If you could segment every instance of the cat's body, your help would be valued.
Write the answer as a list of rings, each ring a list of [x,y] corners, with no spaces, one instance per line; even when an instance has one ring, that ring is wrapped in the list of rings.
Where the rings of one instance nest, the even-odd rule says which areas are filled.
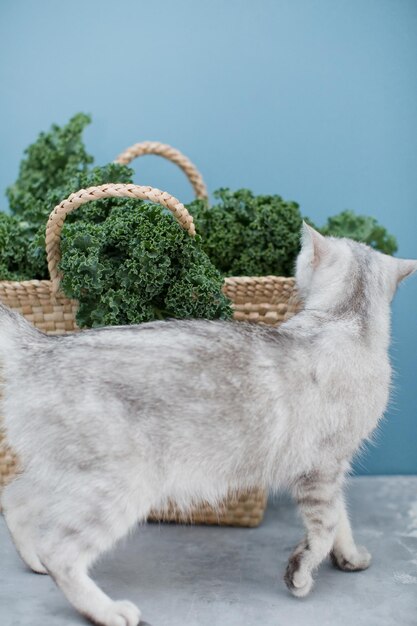
[[[131,603],[110,601],[87,576],[87,567],[139,520],[172,500],[185,510],[202,499],[216,505],[231,491],[262,486],[272,489],[289,488],[295,495],[306,523],[307,535],[291,557],[285,580],[294,595],[305,595],[311,588],[313,571],[330,551],[337,566],[351,571],[369,566],[369,554],[354,545],[343,501],[342,486],[352,455],[375,427],[388,401],[390,370],[387,352],[389,337],[389,303],[399,280],[416,268],[416,263],[394,260],[347,240],[327,240],[305,227],[303,250],[298,261],[297,281],[307,308],[278,329],[229,322],[183,321],[156,322],[135,327],[100,329],[62,337],[46,337],[6,310],[0,309],[0,355],[4,361],[6,383],[4,409],[9,443],[19,455],[25,472],[6,489],[3,500],[6,520],[20,554],[35,571],[49,571],[72,603],[94,622],[108,626],[136,626],[140,615]]]
[[[10,378],[7,413],[16,416],[8,425],[8,439],[21,458],[45,466],[48,484],[52,485],[58,470],[80,471],[79,481],[90,470],[123,474],[131,486],[136,485],[139,501],[143,501],[144,471],[154,483],[152,507],[160,507],[168,497],[186,506],[194,499],[207,499],[217,504],[229,489],[265,486],[269,488],[290,487],[299,476],[316,468],[318,461],[325,466],[335,463],[336,437],[338,458],[349,459],[361,440],[374,428],[387,400],[389,369],[386,355],[382,354],[371,360],[354,330],[347,331],[345,322],[333,322],[331,331],[323,319],[324,328],[298,329],[300,322],[314,323],[317,314],[305,312],[278,330],[230,322],[184,321],[150,323],[139,326],[88,331],[63,337],[34,336],[34,359],[18,361],[18,374]],[[364,414],[363,399],[370,389],[375,389],[375,407]],[[114,363],[116,350],[123,356]],[[319,402],[323,413],[316,414]],[[355,395],[346,386],[358,390]],[[30,437],[21,437],[28,430]],[[343,361],[338,358],[343,349]]]

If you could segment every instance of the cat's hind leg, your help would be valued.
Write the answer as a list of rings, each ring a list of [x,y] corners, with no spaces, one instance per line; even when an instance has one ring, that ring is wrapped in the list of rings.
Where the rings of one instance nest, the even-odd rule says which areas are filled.
[[[64,546],[63,550],[58,555],[47,559],[49,573],[70,602],[83,616],[98,626],[137,626],[140,621],[141,613],[137,606],[128,600],[114,601],[102,591],[88,575],[88,568],[85,555],[80,552],[79,546],[73,544]],[[61,557],[67,564],[66,566],[60,561]],[[69,564],[69,558],[73,558],[73,562]],[[88,557],[93,557],[91,551]]]
[[[138,626],[140,619],[140,610],[130,601],[114,601],[102,591],[88,575],[88,569],[101,554],[109,549],[135,525],[138,519],[146,517],[150,507],[140,504],[130,488],[118,483],[118,477],[101,474],[99,478],[85,477],[85,481],[80,481],[80,476],[66,476],[62,483],[50,484],[42,490],[42,494],[32,492],[31,498],[42,498],[44,506],[29,518],[34,527],[38,529],[34,546],[34,552],[42,567],[47,571],[70,602],[81,614],[98,626]],[[13,519],[13,506],[11,497],[6,497],[5,506],[6,518]],[[30,505],[26,509],[30,514]]]
[[[38,514],[39,509],[42,505],[41,501],[35,496],[36,492],[28,480],[18,477],[13,482],[6,486],[2,498],[3,512],[5,520],[14,544],[20,556],[25,563],[34,573],[43,574],[47,574],[47,571],[39,559],[36,548],[36,539],[38,530],[37,526]]]
[[[294,490],[296,498],[306,526],[306,537],[297,547],[290,557],[284,579],[288,588],[292,594],[298,597],[305,597],[310,591],[313,584],[313,573],[330,552],[334,543],[339,515],[339,506],[341,495],[341,485],[344,475],[338,472],[328,473],[318,471],[302,477],[298,480]]]
[[[357,546],[353,538],[351,527],[344,501],[341,499],[339,518],[337,526],[335,539],[331,553],[331,560],[336,567],[344,571],[351,572],[366,570],[371,564],[371,556],[364,546]]]
[[[43,538],[39,548],[40,559],[58,586],[73,606],[84,616],[98,626],[138,626],[140,619],[140,610],[130,601],[114,601],[103,592],[88,575],[88,569],[101,554],[110,548],[134,526],[139,517],[144,517],[148,511],[140,511],[125,497],[121,498],[114,490],[108,489],[97,498],[91,490],[89,500],[81,497],[59,499],[51,505],[48,514],[44,516],[41,527]]]

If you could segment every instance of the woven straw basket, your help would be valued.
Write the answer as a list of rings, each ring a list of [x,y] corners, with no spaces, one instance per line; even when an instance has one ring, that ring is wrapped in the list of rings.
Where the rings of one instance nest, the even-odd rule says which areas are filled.
[[[59,291],[60,279],[58,268],[60,257],[60,234],[66,215],[86,203],[94,200],[113,197],[137,198],[157,203],[170,210],[178,222],[192,237],[196,233],[192,217],[182,203],[172,196],[155,188],[130,184],[108,184],[81,190],[72,194],[55,207],[49,218],[46,229],[46,247],[50,280],[33,280],[18,282],[0,281],[0,300],[9,307],[19,312],[39,329],[49,334],[61,334],[78,330],[75,321],[77,302],[67,298]],[[287,319],[297,311],[298,305],[293,278],[269,276],[265,277],[231,277],[225,279],[223,290],[227,297],[234,303],[234,319],[276,325]],[[203,504],[186,515],[178,513],[174,504],[164,511],[154,511],[151,520],[175,521],[240,526],[257,526],[262,520],[266,504],[266,493],[259,489],[228,498],[218,512]],[[165,157],[178,165],[186,173],[198,198],[207,198],[207,191],[200,173],[186,157],[172,147],[156,142],[143,142],[128,148],[115,161],[126,165],[136,157],[146,154],[154,154]],[[0,490],[19,470],[18,460],[12,450],[8,447],[0,415]]]

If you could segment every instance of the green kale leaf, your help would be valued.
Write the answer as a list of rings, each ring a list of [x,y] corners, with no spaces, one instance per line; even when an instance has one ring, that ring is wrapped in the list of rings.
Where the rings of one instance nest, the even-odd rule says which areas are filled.
[[[339,237],[347,237],[366,244],[384,253],[391,255],[397,251],[398,247],[396,239],[373,217],[358,215],[351,211],[347,210],[335,216],[329,218],[325,226],[319,229],[323,235]]]
[[[193,216],[197,230],[201,235],[203,248],[213,263],[225,275],[292,275],[296,256],[298,252],[302,219],[297,202],[285,202],[279,195],[254,195],[250,190],[244,189],[232,192],[225,187],[213,193],[218,202],[210,208],[203,200],[196,200],[187,206]]]
[[[42,202],[42,211],[48,216],[57,205],[70,196],[73,192],[93,186],[97,186],[108,183],[132,183],[134,171],[127,166],[114,163],[100,167],[96,167],[87,172],[79,172],[60,186],[49,190]],[[27,274],[32,278],[47,278],[48,274],[45,245],[46,218],[38,227],[28,246],[27,257]],[[91,224],[103,221],[107,216],[112,206],[125,203],[123,199],[106,199],[95,202],[90,202],[81,206],[75,211],[67,216],[65,223],[84,222]]]
[[[90,123],[91,119],[88,115],[80,113],[72,117],[66,125],[61,127],[53,125],[50,131],[40,133],[38,139],[25,150],[26,158],[21,161],[18,178],[6,191],[9,201],[11,213],[27,223],[32,235],[41,225],[45,225],[48,217],[48,207],[45,201],[48,192],[67,183],[73,177],[81,172],[86,172],[93,159],[86,151],[82,139],[83,129]]]
[[[61,245],[62,259],[59,267],[63,273],[62,287],[67,296],[79,300],[77,322],[80,327],[130,324],[169,317],[186,318],[226,319],[232,315],[230,303],[222,293],[223,278],[202,250],[199,237],[191,238],[164,208],[144,201],[129,199],[108,199],[86,204],[82,218],[64,224]]]
[[[26,271],[26,264],[28,241],[26,224],[20,221],[15,217],[0,211],[0,279],[7,280],[19,281],[27,278]]]

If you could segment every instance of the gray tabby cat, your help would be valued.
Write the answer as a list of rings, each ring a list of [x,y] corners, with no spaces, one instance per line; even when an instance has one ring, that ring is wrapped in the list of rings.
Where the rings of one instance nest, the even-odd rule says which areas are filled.
[[[390,303],[399,281],[417,269],[417,262],[392,258],[351,240],[326,238],[304,224],[302,250],[297,261],[296,280],[306,309],[277,329],[240,323],[193,320],[154,322],[138,326],[105,328],[59,337],[45,336],[6,308],[0,307],[0,355],[4,364],[5,388],[4,411],[8,440],[20,457],[24,472],[5,489],[3,499],[6,522],[21,558],[36,572],[49,573],[72,604],[94,623],[105,626],[137,626],[141,612],[130,601],[111,601],[87,574],[93,561],[151,512],[172,500],[185,510],[202,499],[216,506],[229,492],[262,486],[275,490],[287,487],[294,493],[306,526],[306,535],[290,558],[284,581],[295,596],[304,597],[312,588],[314,571],[329,553],[336,566],[349,572],[368,568],[371,556],[354,542],[343,498],[343,482],[353,454],[373,431],[386,406],[391,379],[388,358]]]

